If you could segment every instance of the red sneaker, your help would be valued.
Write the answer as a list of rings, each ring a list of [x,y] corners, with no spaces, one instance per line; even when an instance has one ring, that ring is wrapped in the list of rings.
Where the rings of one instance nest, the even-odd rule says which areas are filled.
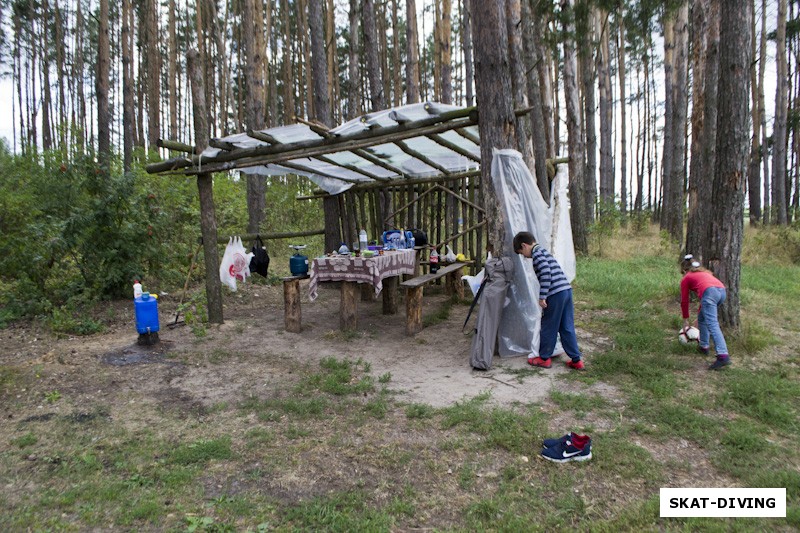
[[[577,362],[574,362],[570,360],[566,362],[566,366],[575,370],[585,370],[585,368],[584,364],[582,360],[578,360]]]
[[[551,359],[543,359],[539,357],[535,357],[533,358],[528,358],[528,364],[536,367],[549,368],[551,367]]]

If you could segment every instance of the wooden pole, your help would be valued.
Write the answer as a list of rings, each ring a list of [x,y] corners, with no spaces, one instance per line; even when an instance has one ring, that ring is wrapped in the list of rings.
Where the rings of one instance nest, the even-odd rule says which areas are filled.
[[[221,284],[219,276],[219,257],[216,243],[217,239],[217,230],[214,210],[212,173],[202,173],[197,175],[197,182],[200,201],[201,231],[203,239],[206,293],[209,323],[223,324],[223,314]],[[192,49],[187,52],[187,67],[191,84],[192,97],[194,102],[193,111],[195,130],[195,144],[200,151],[206,148],[208,141],[208,117],[206,105],[204,83],[199,62],[199,54],[196,49]]]
[[[300,285],[299,279],[295,277],[284,279],[285,327],[286,331],[294,333],[300,333],[302,328],[301,323]]]
[[[355,330],[357,326],[358,293],[359,295],[358,282],[342,281],[341,286],[340,317],[340,330]]]

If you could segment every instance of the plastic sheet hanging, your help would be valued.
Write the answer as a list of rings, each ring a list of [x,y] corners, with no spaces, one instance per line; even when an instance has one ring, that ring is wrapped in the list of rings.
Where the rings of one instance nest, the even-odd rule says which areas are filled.
[[[492,167],[492,176],[497,197],[504,212],[506,240],[503,247],[511,253],[515,264],[514,276],[508,292],[498,333],[498,353],[502,357],[538,354],[541,314],[537,299],[539,284],[532,267],[531,260],[513,253],[513,236],[520,231],[531,231],[539,243],[549,250],[554,246],[572,246],[571,228],[568,223],[568,204],[564,203],[566,191],[564,186],[563,196],[556,190],[557,203],[550,207],[546,203],[520,153],[514,150],[493,150]],[[554,230],[553,215],[558,213],[558,222]],[[574,250],[572,256],[572,277],[574,277]],[[567,225],[563,221],[562,211],[566,211]],[[564,255],[570,256],[565,250]]]

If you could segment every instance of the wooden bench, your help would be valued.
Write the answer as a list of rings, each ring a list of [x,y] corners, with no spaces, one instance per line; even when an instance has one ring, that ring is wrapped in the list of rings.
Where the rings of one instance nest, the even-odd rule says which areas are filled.
[[[422,322],[422,299],[424,286],[438,279],[446,278],[446,293],[456,296],[460,299],[464,297],[464,289],[461,280],[463,268],[467,263],[457,262],[440,267],[437,272],[422,275],[406,280],[399,285],[406,290],[406,332],[410,335],[416,334],[423,329]]]
[[[297,333],[301,332],[301,315],[300,292],[300,280],[310,278],[309,274],[303,274],[305,275],[293,276],[283,278],[284,290],[285,320],[285,329],[290,332]]]

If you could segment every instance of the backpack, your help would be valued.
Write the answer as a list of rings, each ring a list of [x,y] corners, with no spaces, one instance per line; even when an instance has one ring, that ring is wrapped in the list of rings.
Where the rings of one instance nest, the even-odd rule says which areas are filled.
[[[270,258],[259,235],[257,236],[251,251],[254,254],[250,262],[250,272],[257,273],[264,277],[267,277]]]
[[[415,246],[428,246],[428,241],[426,233],[424,231],[417,229],[410,229],[411,232],[414,238]]]

